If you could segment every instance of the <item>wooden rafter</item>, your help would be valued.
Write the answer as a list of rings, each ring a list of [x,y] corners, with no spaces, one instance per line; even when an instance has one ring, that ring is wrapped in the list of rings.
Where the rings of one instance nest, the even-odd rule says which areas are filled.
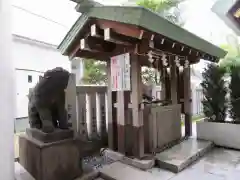
[[[111,42],[107,42],[100,38],[91,36],[87,36],[87,37],[83,39],[82,38],[80,42],[81,46],[80,49],[82,50],[86,50],[96,52],[94,51],[105,53],[105,52],[108,53],[113,51],[116,47],[116,45],[115,44]]]
[[[100,28],[95,24],[91,25],[91,36],[94,37],[102,38],[103,40],[104,36],[104,30]]]
[[[110,28],[106,28],[105,30],[104,28],[104,40],[106,41],[113,42],[117,44],[128,46],[131,46],[132,45],[140,42],[140,39],[139,39],[125,35],[115,32],[114,30]]]

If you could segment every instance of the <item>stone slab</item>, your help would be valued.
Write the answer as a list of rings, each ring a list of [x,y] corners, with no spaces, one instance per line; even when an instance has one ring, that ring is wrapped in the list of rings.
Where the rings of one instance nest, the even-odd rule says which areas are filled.
[[[37,180],[60,180],[73,179],[80,176],[82,173],[80,153],[76,145],[76,141],[72,139],[68,139],[51,143],[44,143],[33,138],[29,137],[25,135],[21,135],[19,138],[19,160],[21,165]]]
[[[119,161],[125,164],[130,165],[137,168],[144,170],[151,169],[155,164],[155,158],[150,156],[151,157],[148,157],[141,159],[132,158],[125,156],[122,154],[109,149],[103,149],[105,150],[101,150],[106,157],[115,161]]]
[[[156,154],[156,164],[161,168],[169,170],[172,172],[177,173],[181,171],[202,156],[207,152],[213,147],[213,143],[209,141],[200,140],[196,140],[196,139],[191,138],[189,139],[184,141],[177,145],[173,146],[173,147],[162,152]]]
[[[30,137],[34,138],[45,143],[48,143],[62,140],[67,139],[72,139],[74,135],[74,131],[70,129],[63,130],[61,129],[54,129],[56,130],[52,133],[45,133],[38,129],[34,128],[27,128],[26,130],[26,134]]]
[[[105,166],[101,169],[100,170],[100,177],[104,179],[119,180],[155,180],[160,179],[148,172],[140,170],[131,166],[124,164],[120,162],[115,162],[113,163]]]

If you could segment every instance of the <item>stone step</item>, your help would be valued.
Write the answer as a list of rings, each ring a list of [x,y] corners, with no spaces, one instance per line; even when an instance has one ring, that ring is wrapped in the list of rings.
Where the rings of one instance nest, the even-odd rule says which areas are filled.
[[[158,178],[150,173],[133,167],[122,163],[118,161],[119,162],[115,162],[109,165],[104,166],[101,170],[100,168],[100,177],[105,180],[157,180]]]
[[[190,138],[176,145],[171,148],[164,151],[156,154],[156,163],[158,167],[164,169],[177,173],[181,171],[188,166],[201,157],[215,145],[213,143],[209,141],[199,140],[192,138]]]

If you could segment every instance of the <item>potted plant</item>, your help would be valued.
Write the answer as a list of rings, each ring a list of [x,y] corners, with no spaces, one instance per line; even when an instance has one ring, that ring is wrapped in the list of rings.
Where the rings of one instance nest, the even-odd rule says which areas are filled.
[[[229,86],[230,94],[230,108],[229,112],[231,116],[232,120],[232,123],[236,124],[240,124],[240,85],[239,87],[240,79],[240,66],[236,65],[235,65],[231,67],[231,71],[230,75],[231,77],[231,81]]]
[[[235,148],[235,143],[231,143],[233,138],[237,139],[235,132],[234,126],[235,124],[230,123],[226,123],[225,119],[227,110],[227,103],[226,99],[227,91],[226,83],[224,79],[225,71],[224,69],[219,67],[217,64],[211,63],[205,69],[203,73],[203,81],[201,84],[203,91],[203,111],[205,116],[205,120],[197,123],[197,138],[212,141],[217,145]],[[239,129],[240,131],[240,126]]]

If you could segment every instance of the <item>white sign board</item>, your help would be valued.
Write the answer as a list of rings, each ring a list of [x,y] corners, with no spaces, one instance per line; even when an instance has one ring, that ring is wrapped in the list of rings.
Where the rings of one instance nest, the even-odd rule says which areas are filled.
[[[130,75],[130,57],[129,53],[124,54],[120,55],[111,58],[111,77],[112,91],[129,91],[131,90]]]

